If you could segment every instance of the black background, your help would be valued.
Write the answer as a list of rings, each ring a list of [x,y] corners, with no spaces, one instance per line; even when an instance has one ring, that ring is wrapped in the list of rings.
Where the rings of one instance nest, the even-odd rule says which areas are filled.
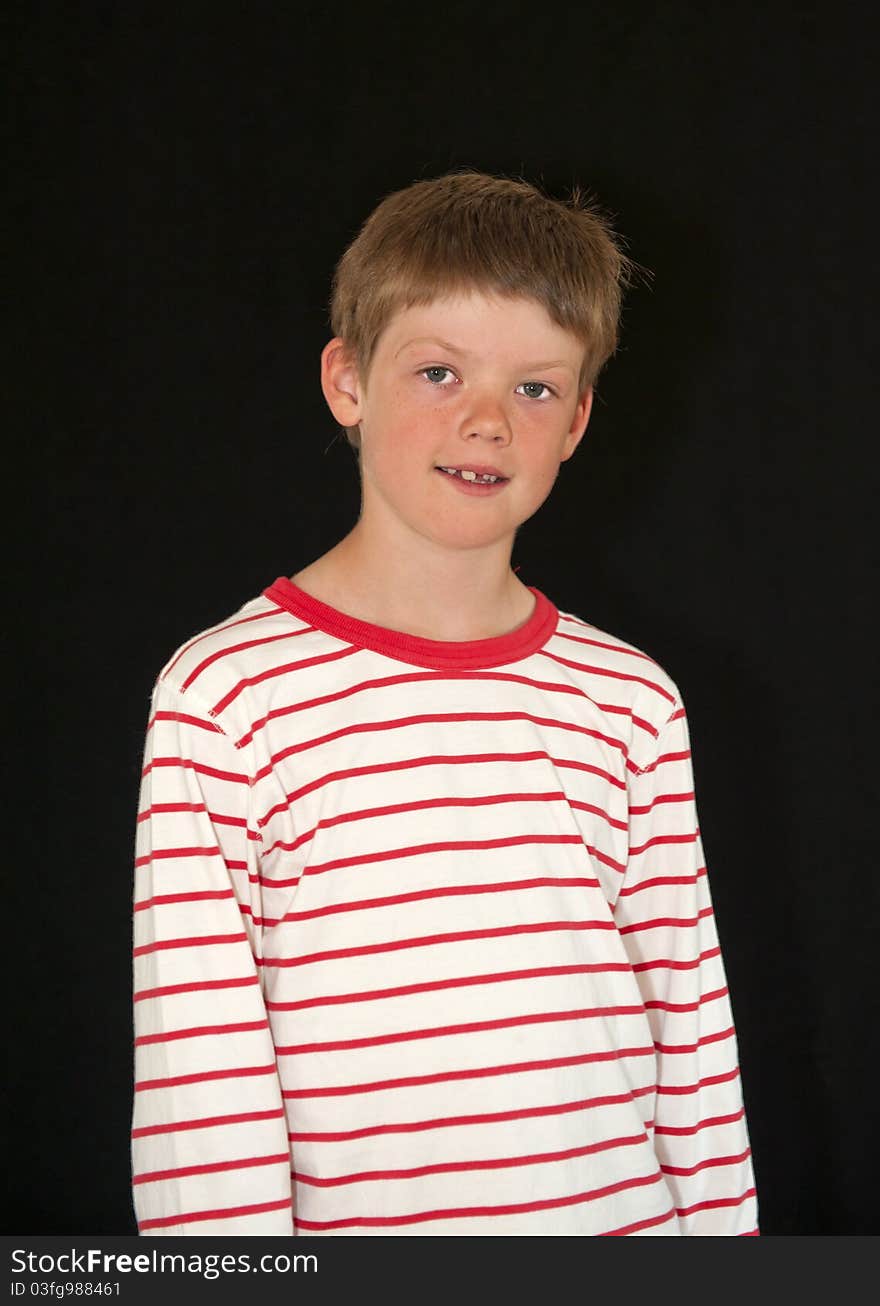
[[[589,433],[544,508],[518,535],[513,564],[561,607],[648,650],[682,687],[691,723],[701,822],[737,1024],[764,1234],[876,1234],[877,865],[871,756],[877,642],[869,634],[877,578],[868,553],[877,500],[868,458],[875,434],[876,213],[867,202],[877,35],[856,5],[523,4],[421,6],[375,2],[365,5],[29,4],[10,21],[14,335],[7,357],[17,409],[7,436],[8,603],[15,631],[7,675],[6,763],[17,793],[6,813],[11,1075],[11,1209],[5,1227],[29,1233],[134,1232],[128,1185],[131,864],[143,734],[152,680],[177,644],[331,547],[356,520],[356,464],[324,406],[318,381],[331,267],[370,209],[389,190],[461,165],[525,177],[560,195],[575,181],[595,191],[655,280],[628,297],[622,348],[601,381]]]

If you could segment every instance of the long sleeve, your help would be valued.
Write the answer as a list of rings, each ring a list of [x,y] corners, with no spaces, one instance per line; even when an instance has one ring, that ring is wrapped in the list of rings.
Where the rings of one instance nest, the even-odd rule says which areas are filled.
[[[661,732],[653,756],[629,777],[630,843],[628,862],[614,914],[646,1006],[655,1044],[657,1085],[654,1137],[655,1149],[685,1235],[737,1235],[757,1233],[757,1203],[741,1089],[736,1036],[706,874],[695,803],[689,736],[684,708],[678,703]]]
[[[259,966],[261,935],[258,831],[250,812],[252,787],[243,756],[204,711],[160,680],[155,692],[147,734],[137,830],[134,927],[135,1092],[132,1137],[134,1203],[141,1235],[292,1235],[293,1229],[289,1143],[274,1048],[261,989]]]

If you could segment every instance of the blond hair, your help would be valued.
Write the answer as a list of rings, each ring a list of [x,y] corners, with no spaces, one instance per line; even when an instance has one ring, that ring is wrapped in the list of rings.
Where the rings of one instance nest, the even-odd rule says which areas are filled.
[[[335,267],[330,305],[331,329],[350,349],[361,374],[366,379],[379,337],[397,311],[470,290],[529,298],[543,305],[552,320],[582,341],[585,353],[579,381],[581,391],[592,385],[617,346],[622,292],[629,283],[634,264],[624,255],[607,219],[576,185],[566,200],[551,199],[529,182],[462,170],[414,183],[387,196],[372,212]],[[358,427],[345,430],[351,445],[359,447]]]

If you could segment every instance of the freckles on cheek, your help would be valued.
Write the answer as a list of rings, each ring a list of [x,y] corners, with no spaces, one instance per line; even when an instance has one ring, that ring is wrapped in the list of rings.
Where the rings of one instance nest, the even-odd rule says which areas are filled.
[[[397,386],[389,393],[386,417],[390,429],[398,433],[412,427],[413,421],[423,409],[423,405],[418,402],[418,396],[413,394],[407,386]]]

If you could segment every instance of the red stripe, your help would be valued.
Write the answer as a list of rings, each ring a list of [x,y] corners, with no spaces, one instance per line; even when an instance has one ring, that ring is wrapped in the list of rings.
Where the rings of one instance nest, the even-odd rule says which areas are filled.
[[[695,800],[695,794],[693,790],[685,792],[665,794],[656,796],[647,804],[630,806],[628,810],[630,815],[643,815],[649,813],[656,805],[668,803],[689,802]]]
[[[693,1125],[685,1127],[677,1127],[656,1125],[654,1133],[660,1135],[685,1136],[691,1135],[703,1129],[728,1124],[736,1123],[744,1118],[744,1107],[732,1114],[706,1118]]]
[[[394,761],[330,772],[285,795],[285,800],[276,804],[257,820],[262,829],[274,815],[288,810],[296,802],[313,792],[335,782],[366,776],[374,776],[413,769],[417,767],[489,764],[514,762],[547,761],[556,767],[576,770],[594,775],[622,791],[626,789],[625,781],[594,765],[574,760],[551,757],[545,750],[534,750],[529,752],[451,755],[447,754],[402,758]]]
[[[436,1118],[425,1120],[390,1123],[368,1126],[350,1130],[329,1132],[291,1132],[288,1136],[292,1142],[341,1142],[388,1134],[432,1131],[436,1129],[500,1123],[509,1121],[532,1119],[596,1109],[602,1107],[634,1103],[636,1098],[655,1093],[654,1085],[650,1085],[621,1094],[600,1096],[557,1104],[497,1112]]]
[[[718,1167],[742,1163],[751,1156],[751,1148],[746,1148],[743,1152],[737,1155],[717,1157],[706,1159],[690,1167],[661,1166],[661,1171],[666,1174],[681,1176],[691,1176],[706,1168]]]
[[[740,1205],[752,1197],[756,1196],[756,1189],[751,1187],[738,1197],[703,1201],[686,1208],[677,1208],[677,1214],[681,1217],[686,1217],[698,1211],[732,1207]]]
[[[186,902],[211,901],[219,900],[234,899],[234,893],[231,889],[154,896],[146,900],[135,902],[134,907],[135,912],[163,905],[168,905]]]
[[[690,761],[691,757],[691,751],[688,749],[661,755],[654,762],[642,769],[639,773],[641,775],[651,775],[659,766],[674,762]]]
[[[407,1169],[376,1171],[367,1171],[329,1177],[319,1177],[294,1171],[291,1176],[296,1182],[315,1187],[332,1187],[361,1182],[405,1180],[437,1174],[492,1170],[558,1162],[627,1146],[645,1144],[645,1134],[633,1136],[611,1139],[598,1143],[551,1152],[509,1157],[440,1163]]]
[[[144,811],[139,813],[136,821],[140,822],[156,814],[189,812],[198,813],[207,811],[205,803],[173,802],[175,803],[157,803],[152,805]]]
[[[218,845],[199,847],[186,847],[154,850],[136,859],[134,864],[136,868],[158,860],[202,856],[222,856],[221,850]]]
[[[225,631],[243,624],[282,614],[283,610],[276,605],[270,605],[263,610],[233,621],[225,622],[200,634],[185,644],[165,669],[162,679],[166,680],[173,668],[181,658],[200,642],[212,636],[222,635]]]
[[[242,977],[183,983],[135,991],[133,1001],[153,1000],[181,994],[258,985],[260,981],[256,975],[250,975]]]
[[[633,1057],[653,1057],[654,1051],[652,1047],[626,1048],[587,1054],[494,1066],[473,1068],[363,1083],[282,1091],[282,1097],[288,1099],[342,1096],[405,1087],[409,1087],[479,1078],[497,1077],[563,1067],[621,1060]]]
[[[698,839],[698,831],[693,833],[658,835],[653,837],[640,846],[630,848],[629,853],[630,859],[642,854],[649,848],[663,845],[692,844]]]
[[[724,1030],[703,1036],[695,1043],[687,1045],[669,1045],[655,1042],[655,1051],[665,1054],[686,1054],[695,1052],[699,1048],[712,1043],[724,1041],[732,1037],[736,1031],[732,1025]]]
[[[732,1071],[702,1078],[692,1084],[678,1085],[658,1085],[658,1094],[680,1096],[692,1094],[707,1086],[734,1081],[739,1077],[739,1068],[735,1067]]]
[[[621,708],[615,709],[612,705],[602,704],[597,704],[601,710],[613,712],[615,710],[627,713],[631,716],[632,725],[641,729],[647,733],[655,740],[659,738],[659,730],[653,724],[646,720],[636,716],[631,709]],[[629,758],[627,758],[627,769],[636,769]]]
[[[301,671],[311,667],[325,665],[347,658],[358,652],[356,648],[344,648],[340,650],[271,668],[259,674],[241,679],[211,709],[212,717],[221,714],[246,689],[291,672]]]
[[[208,817],[212,824],[220,824],[245,828],[247,824],[246,818],[232,815],[227,815],[215,812],[208,812],[204,802],[198,803],[177,802],[173,803],[155,803],[138,815],[137,822],[139,823],[155,815],[179,813],[207,813]]]
[[[223,1127],[241,1123],[252,1123],[265,1120],[283,1118],[285,1114],[283,1106],[269,1110],[235,1114],[159,1124],[132,1129],[131,1134],[132,1139],[154,1135],[207,1128]]]
[[[578,834],[527,834],[503,838],[466,840],[434,841],[422,844],[362,853],[321,863],[311,863],[305,873],[310,877],[341,868],[380,863],[445,851],[471,851],[530,846],[560,845],[583,846],[582,837]],[[284,881],[272,880],[273,887],[278,887]]]
[[[294,1223],[297,1228],[316,1230],[336,1229],[350,1227],[385,1227],[449,1219],[468,1219],[526,1213],[572,1206],[599,1199],[630,1189],[662,1182],[661,1175],[657,1174],[636,1177],[587,1191],[563,1197],[507,1205],[439,1209],[392,1216],[354,1217],[329,1221],[317,1221],[295,1218]]]
[[[564,799],[572,809],[590,813],[598,816],[604,820],[611,826],[619,830],[624,831],[628,829],[627,822],[621,820],[613,817],[601,808],[595,805],[568,797]]]
[[[206,1026],[193,1027],[140,1036],[135,1039],[135,1046],[162,1043],[206,1036],[259,1031],[265,1031],[269,1028],[267,1022],[265,1018],[255,1021]]]
[[[693,885],[697,884],[698,874],[682,876],[658,876],[645,880],[634,886],[621,888],[618,895],[620,899],[648,889],[662,886],[683,885]]]
[[[603,1236],[625,1236],[640,1232],[645,1229],[658,1226],[676,1218],[674,1210],[669,1210],[668,1212],[660,1215],[640,1220],[607,1232]]]
[[[135,957],[164,950],[188,947],[197,947],[248,942],[247,935],[243,932],[234,934],[199,936],[161,940],[134,948],[132,953]]]
[[[433,685],[454,681],[497,682],[522,685],[548,693],[562,693],[579,699],[583,697],[583,691],[575,685],[548,681],[503,672],[483,671],[479,672],[461,671],[418,671],[386,676],[359,682],[327,694],[274,709],[252,723],[250,731],[238,741],[239,746],[250,742],[254,735],[271,721],[297,713],[340,702],[345,699],[370,690],[429,682]],[[599,708],[632,716],[631,709],[599,704]],[[345,650],[347,656],[354,650]]]
[[[192,670],[182,683],[180,687],[180,692],[185,693],[203,671],[224,657],[253,648],[275,643],[282,640],[294,639],[308,632],[308,627],[292,631],[288,630],[219,649],[210,654]]]
[[[454,932],[389,941],[357,947],[331,950],[287,958],[261,958],[257,964],[272,968],[287,968],[313,964],[322,961],[371,955],[419,947],[434,946],[443,944],[564,930],[576,931],[593,929],[615,930],[613,921],[560,921],[500,927],[494,929]]]
[[[645,1006],[646,1010],[656,1009],[671,1012],[681,1013],[695,1011],[701,1006],[728,996],[727,986],[700,996],[698,1000],[688,1003],[671,1003],[658,1000],[646,1001]]]
[[[155,861],[177,861],[181,858],[188,857],[222,857],[228,871],[247,871],[248,862],[235,862],[227,857],[223,857],[223,850],[219,848],[168,848],[159,849],[157,853],[145,853],[143,857],[138,857],[134,863],[134,870],[138,870],[142,867],[149,866]]]
[[[291,1202],[290,1197],[279,1200],[243,1206],[195,1212],[181,1213],[164,1217],[139,1221],[139,1229],[159,1228],[179,1224],[212,1220],[228,1219],[290,1208]]]
[[[161,721],[174,722],[189,725],[213,733],[224,734],[216,723],[185,713],[162,710],[157,710],[148,724],[148,731],[157,722]]]
[[[466,976],[358,992],[324,995],[288,1002],[265,1001],[267,1010],[290,1011],[301,1010],[318,1006],[344,1004],[355,1002],[379,1000],[454,988],[574,974],[587,974],[631,971],[627,962],[613,963],[593,963],[489,973],[475,976]]]
[[[558,629],[556,633],[559,638],[568,640],[575,643],[602,649],[643,660],[657,667],[653,659],[647,654],[621,642],[613,643],[598,639],[575,635],[563,630]],[[585,629],[596,629],[585,624]],[[571,619],[566,616],[562,619]]]
[[[636,1006],[586,1008],[566,1011],[532,1013],[510,1017],[414,1030],[409,1030],[360,1038],[298,1045],[276,1046],[276,1055],[283,1056],[381,1046],[396,1043],[452,1036],[532,1025],[609,1016],[643,1015],[644,1009],[641,1004]]]
[[[648,678],[629,673],[621,672],[565,658],[560,655],[551,653],[546,648],[539,651],[541,655],[554,662],[579,671],[594,675],[632,684],[640,684],[656,692],[664,699],[671,703],[675,703],[675,696],[662,686],[654,681]]]
[[[183,1178],[194,1175],[218,1173],[290,1162],[289,1152],[276,1155],[249,1158],[182,1167],[133,1175],[132,1181],[133,1185]]]
[[[153,1091],[157,1089],[234,1078],[246,1078],[277,1074],[277,1066],[274,1062],[270,1065],[259,1067],[242,1067],[211,1071],[147,1081],[135,1082],[135,1092]]]
[[[632,967],[634,974],[651,969],[664,968],[675,970],[683,970],[696,968],[704,961],[720,955],[720,946],[713,947],[700,953],[697,959],[684,961],[680,961],[669,959],[656,959],[635,964]]]
[[[602,864],[622,875],[626,872],[626,865],[619,862],[609,856],[594,846],[584,841],[584,846],[589,854]]]
[[[599,807],[566,799],[562,790],[548,793],[519,793],[481,796],[473,798],[445,797],[351,811],[319,821],[318,824],[292,841],[278,840],[265,850],[267,855],[279,849],[288,852],[294,851],[313,840],[318,831],[353,821],[431,809],[488,806],[504,803],[544,802],[563,801],[580,810],[588,811],[601,817],[611,826],[623,830],[627,828],[626,823],[611,817]]]
[[[470,808],[512,802],[516,803],[535,802],[564,802],[572,808],[597,815],[613,828],[624,831],[628,828],[627,823],[611,816],[604,810],[596,805],[567,798],[564,792],[560,790],[543,793],[508,793],[466,798],[448,796],[371,808],[354,810],[321,820],[317,824],[292,841],[277,840],[264,851],[266,856],[277,850],[292,852],[311,842],[319,831],[354,821],[372,819],[384,816],[432,809],[455,808]]]
[[[210,819],[213,823],[217,823],[242,828],[247,828],[247,820],[245,817],[226,815],[211,812],[208,814]],[[248,836],[259,839],[259,836],[256,832],[248,831]]]
[[[336,903],[307,911],[289,912],[282,918],[262,918],[262,923],[272,928],[283,922],[310,920],[340,913],[390,907],[412,902],[433,900],[447,897],[466,896],[549,887],[600,888],[598,879],[541,877],[529,880],[439,887],[403,894]]]
[[[620,927],[619,932],[621,936],[637,933],[657,928],[673,927],[678,928],[692,928],[696,926],[699,920],[699,915],[691,918],[657,918]]]
[[[225,771],[199,764],[182,757],[160,757],[152,760],[142,771],[142,779],[153,769],[164,768],[176,768],[190,770],[197,774],[209,776],[226,781],[249,785],[248,775]]]
[[[381,733],[416,726],[438,723],[461,723],[525,721],[536,725],[559,729],[594,739],[627,755],[623,742],[592,728],[551,718],[537,716],[524,711],[492,712],[465,711],[401,716],[378,721],[351,723],[332,732],[306,740],[301,740],[271,755],[268,763],[256,773],[257,780],[272,774],[282,761],[317,747],[360,734]]]

